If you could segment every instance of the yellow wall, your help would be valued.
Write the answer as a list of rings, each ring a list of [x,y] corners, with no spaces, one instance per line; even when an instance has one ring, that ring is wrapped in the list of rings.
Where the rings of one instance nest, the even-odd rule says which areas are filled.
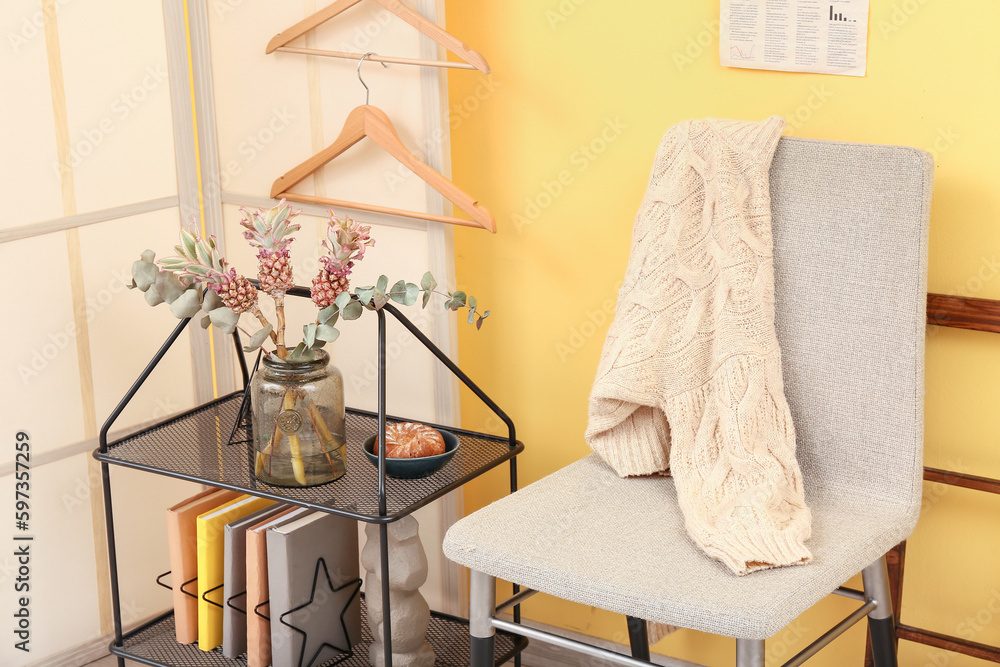
[[[583,438],[589,390],[627,256],[631,227],[659,138],[667,127],[684,118],[712,116],[759,119],[778,112],[789,120],[788,134],[817,138],[910,145],[934,151],[937,162],[931,237],[930,290],[1000,299],[1000,186],[1000,134],[992,123],[1000,97],[1000,51],[995,38],[1000,6],[995,0],[872,0],[868,77],[856,78],[726,69],[718,65],[717,1],[449,0],[447,27],[486,55],[495,71],[491,78],[460,72],[450,75],[454,177],[498,216],[498,236],[463,230],[455,232],[458,282],[495,313],[481,332],[460,328],[461,364],[511,414],[527,447],[520,464],[522,483],[529,483],[589,453]],[[924,515],[909,545],[903,621],[1000,645],[1000,530],[1000,498],[927,484]],[[1000,337],[981,333],[928,329],[926,462],[1000,478],[996,400],[1000,367]],[[625,642],[624,620],[615,615],[546,598],[524,605],[530,618]],[[781,639],[769,643],[769,664],[778,664],[850,608],[851,602],[831,598],[799,620]],[[659,650],[714,665],[732,664],[732,643],[685,630],[659,644]],[[815,665],[860,665],[865,632],[858,626],[823,652]],[[900,664],[966,666],[982,662],[903,642]],[[505,493],[506,473],[497,471],[466,490],[469,512]],[[463,397],[463,424],[474,429],[497,427],[473,397]]]

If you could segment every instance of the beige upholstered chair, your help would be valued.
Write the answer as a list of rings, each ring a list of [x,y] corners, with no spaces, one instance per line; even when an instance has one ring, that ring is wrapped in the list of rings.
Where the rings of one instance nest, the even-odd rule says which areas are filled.
[[[782,138],[771,171],[777,333],[782,348],[785,389],[797,431],[797,452],[813,517],[812,564],[737,576],[706,556],[687,538],[671,478],[621,479],[593,454],[457,522],[445,537],[445,554],[471,570],[472,667],[492,665],[492,638],[496,627],[601,657],[612,664],[641,665],[646,662],[512,624],[495,614],[495,577],[537,591],[630,616],[630,629],[644,629],[644,619],[736,638],[738,667],[763,667],[765,641],[822,598],[835,592],[859,599],[859,610],[785,665],[798,665],[867,614],[878,667],[896,665],[884,554],[913,531],[921,503],[927,241],[933,162],[927,153],[909,148]],[[857,572],[863,572],[864,591],[851,591],[840,586]],[[642,656],[649,648],[633,640],[633,655]]]

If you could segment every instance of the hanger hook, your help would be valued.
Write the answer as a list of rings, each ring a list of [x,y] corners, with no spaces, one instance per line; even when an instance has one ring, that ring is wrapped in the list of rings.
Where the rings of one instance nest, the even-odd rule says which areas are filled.
[[[373,52],[367,52],[361,56],[357,68],[357,72],[359,80],[366,90],[366,107],[369,103],[370,95],[370,89],[361,76],[361,66],[366,58],[372,55],[378,55]],[[383,68],[388,68],[385,62],[381,62]]]

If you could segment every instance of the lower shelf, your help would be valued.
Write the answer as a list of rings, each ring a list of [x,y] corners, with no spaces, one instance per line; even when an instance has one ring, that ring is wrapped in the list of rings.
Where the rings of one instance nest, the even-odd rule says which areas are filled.
[[[244,655],[235,660],[224,657],[220,648],[207,652],[201,651],[196,644],[188,645],[176,643],[173,614],[169,613],[124,635],[123,647],[111,646],[113,654],[150,665],[165,667],[244,667],[248,664]],[[435,667],[468,667],[470,661],[468,621],[433,611],[427,636],[436,656]],[[345,667],[369,667],[368,648],[373,639],[368,627],[365,601],[362,599],[362,642],[355,646],[353,656],[347,659],[334,657],[314,667],[329,667],[336,664]],[[527,646],[528,640],[499,630],[496,635],[496,665],[503,665]]]

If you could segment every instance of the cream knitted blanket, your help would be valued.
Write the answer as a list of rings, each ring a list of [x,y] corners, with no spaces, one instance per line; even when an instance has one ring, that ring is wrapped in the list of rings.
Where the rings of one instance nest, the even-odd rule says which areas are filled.
[[[590,399],[587,442],[622,477],[668,472],[673,476],[689,536],[706,552],[740,575],[766,568],[805,563],[812,557],[804,542],[810,535],[810,513],[805,504],[801,473],[795,458],[795,434],[783,389],[780,352],[775,331],[770,202],[767,172],[784,126],[783,118],[773,117],[761,123],[707,119],[678,123],[661,140],[643,203],[634,224],[630,258]]]

